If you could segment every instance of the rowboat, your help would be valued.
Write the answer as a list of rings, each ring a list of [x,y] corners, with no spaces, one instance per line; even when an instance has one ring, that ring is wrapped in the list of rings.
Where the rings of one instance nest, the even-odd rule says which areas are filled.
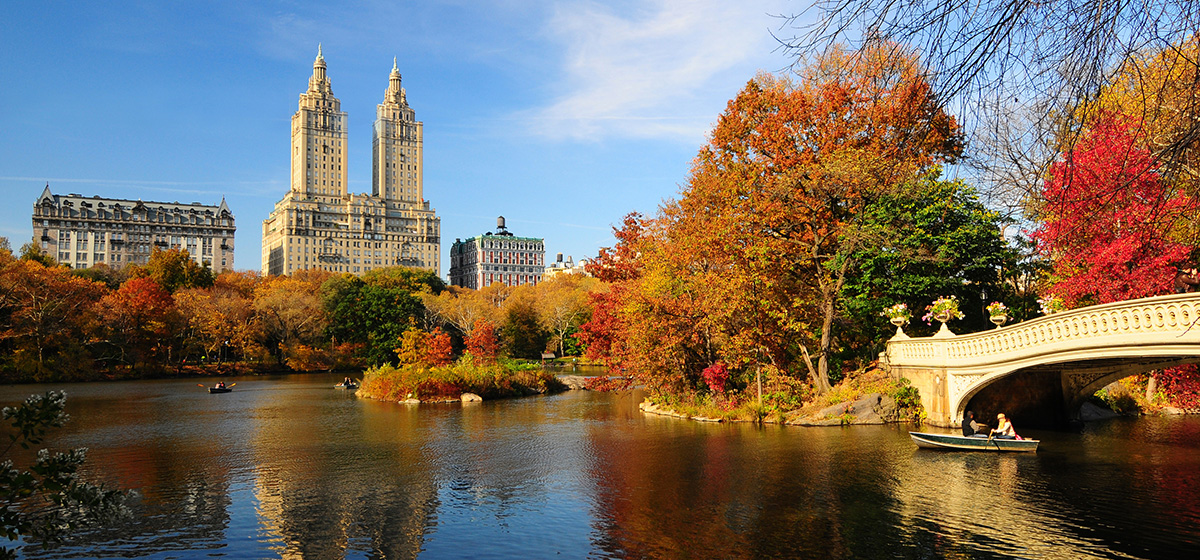
[[[232,391],[232,388],[228,387],[209,387],[208,389],[211,394],[220,393],[228,393]]]
[[[358,384],[354,383],[348,384],[344,383],[340,383],[334,386],[335,389],[355,390],[358,388]]]
[[[966,437],[958,435],[915,432],[909,432],[910,436],[917,446],[923,448],[950,450],[986,451],[1021,452],[1035,452],[1041,440],[1025,439],[1021,440],[977,437]]]

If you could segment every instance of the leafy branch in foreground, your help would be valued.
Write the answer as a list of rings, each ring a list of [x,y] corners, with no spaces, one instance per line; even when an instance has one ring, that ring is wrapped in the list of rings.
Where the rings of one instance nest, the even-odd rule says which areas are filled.
[[[8,456],[15,446],[27,449],[42,442],[49,429],[61,427],[70,417],[64,412],[66,396],[64,391],[50,391],[43,395],[31,395],[22,405],[2,408],[3,420],[11,426],[8,444],[0,455],[4,460],[0,465],[0,533],[10,540],[40,541],[44,547],[59,541],[71,530],[124,516],[127,512],[124,506],[126,495],[124,491],[108,489],[79,480],[78,471],[85,460],[86,449],[81,448],[57,453],[44,449],[39,450],[33,464],[26,470],[17,467]],[[16,558],[16,549],[0,548],[0,559]]]

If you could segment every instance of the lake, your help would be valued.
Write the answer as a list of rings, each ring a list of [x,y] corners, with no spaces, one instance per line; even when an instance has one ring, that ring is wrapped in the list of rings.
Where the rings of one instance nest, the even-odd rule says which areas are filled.
[[[87,477],[136,491],[132,518],[115,527],[82,532],[56,548],[28,547],[24,558],[812,558],[1011,558],[1038,559],[1195,557],[1200,551],[1200,417],[1121,418],[1088,424],[1079,433],[1018,431],[1044,441],[1036,454],[989,454],[916,449],[907,435],[908,425],[814,428],[701,423],[644,415],[636,408],[642,393],[569,392],[552,396],[468,404],[405,405],[370,401],[333,388],[342,375],[309,375],[231,378],[233,393],[209,395],[194,379],[0,387],[0,401],[9,405],[52,388],[67,390],[71,421],[45,442],[55,448],[88,447]]]

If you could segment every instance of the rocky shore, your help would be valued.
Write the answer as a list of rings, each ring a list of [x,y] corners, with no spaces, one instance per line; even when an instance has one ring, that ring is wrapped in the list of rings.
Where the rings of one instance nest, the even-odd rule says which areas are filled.
[[[827,407],[811,414],[796,412],[785,415],[782,423],[786,425],[815,426],[868,425],[902,421],[899,407],[892,397],[878,393],[869,393],[852,402],[841,403]],[[688,415],[644,400],[638,407],[645,413],[706,422],[721,422],[726,420],[719,418]],[[765,423],[777,423],[776,419],[764,418]]]

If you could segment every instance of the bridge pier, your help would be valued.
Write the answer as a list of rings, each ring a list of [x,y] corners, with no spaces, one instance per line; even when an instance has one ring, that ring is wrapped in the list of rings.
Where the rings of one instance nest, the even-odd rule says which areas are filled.
[[[966,335],[918,338],[893,337],[880,357],[880,364],[894,376],[907,378],[920,393],[929,424],[945,427],[960,426],[963,413],[969,406],[981,421],[993,425],[996,412],[1006,412],[1018,426],[1057,426],[1078,418],[1079,406],[1096,391],[1119,378],[1200,360],[1200,292],[1140,299],[1093,306],[1039,318],[999,329]]]

